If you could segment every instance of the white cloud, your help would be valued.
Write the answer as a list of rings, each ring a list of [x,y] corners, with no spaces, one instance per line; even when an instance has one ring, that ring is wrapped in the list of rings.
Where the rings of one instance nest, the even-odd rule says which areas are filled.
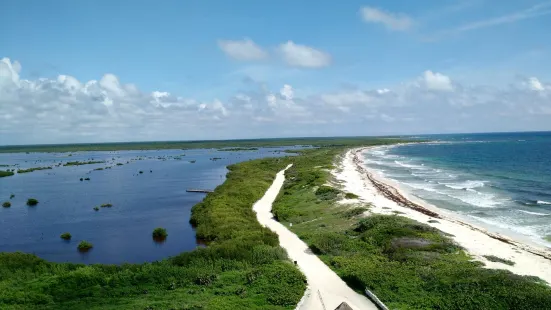
[[[16,63],[4,58],[0,63],[0,144],[83,142],[206,139],[319,135],[362,135],[460,131],[533,130],[549,130],[549,116],[551,112],[551,84],[535,77],[527,78],[513,84],[496,87],[464,84],[440,73],[427,70],[418,77],[400,84],[377,88],[357,89],[346,88],[302,95],[303,91],[285,83],[272,89],[261,83],[250,82],[245,90],[241,90],[228,98],[205,100],[187,98],[164,91],[143,92],[133,84],[123,83],[115,74],[107,74],[97,81],[80,81],[75,77],[61,75],[52,79],[42,78],[34,80],[20,79]]]
[[[433,72],[428,70],[423,73],[423,81],[426,87],[431,90],[444,91],[451,91],[454,89],[450,78],[447,76],[437,72]]]
[[[396,14],[384,11],[373,7],[365,6],[360,9],[360,13],[362,18],[365,22],[372,23],[379,23],[383,25],[387,28],[391,30],[398,31],[404,31],[408,30],[412,27],[414,23],[411,18],[404,14]]]
[[[539,80],[535,77],[531,77],[530,79],[529,77],[528,84],[530,89],[536,91],[544,91],[545,89],[545,88]]]
[[[280,91],[281,96],[286,100],[293,100],[294,95],[294,91],[291,85],[285,84],[281,90]]]
[[[283,59],[288,65],[298,67],[313,68],[317,68],[329,66],[331,62],[331,56],[327,53],[324,52],[305,45],[296,44],[292,41],[288,41],[288,42],[281,44],[278,49]]]
[[[261,60],[265,59],[269,57],[268,53],[265,51],[251,40],[247,38],[241,40],[219,40],[218,45],[223,52],[230,57],[237,60],[246,61],[254,61]]]

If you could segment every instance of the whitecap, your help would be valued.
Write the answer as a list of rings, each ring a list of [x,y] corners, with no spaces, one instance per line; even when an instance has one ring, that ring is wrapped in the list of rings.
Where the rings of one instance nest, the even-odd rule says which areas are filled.
[[[551,205],[551,202],[543,201],[539,201],[538,199],[537,204],[540,204]]]
[[[543,216],[547,216],[551,215],[551,214],[543,213],[528,211],[521,210],[517,210],[517,211],[527,214],[536,215]]]

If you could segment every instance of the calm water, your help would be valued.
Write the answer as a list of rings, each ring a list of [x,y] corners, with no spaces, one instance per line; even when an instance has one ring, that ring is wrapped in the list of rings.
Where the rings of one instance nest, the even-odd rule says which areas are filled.
[[[521,234],[540,244],[550,246],[543,238],[551,235],[551,132],[539,133],[476,134],[458,135],[438,135],[418,137],[439,141],[435,143],[406,145],[394,147],[382,147],[366,155],[366,165],[378,171],[386,177],[401,183],[408,192],[437,206],[451,210],[491,226]]]
[[[69,157],[67,153],[34,153],[0,154],[0,164],[17,166],[4,167],[0,169],[23,168],[54,165],[61,162],[74,161],[105,160],[107,163],[63,167],[0,178],[0,202],[7,201],[12,193],[11,208],[0,208],[0,251],[21,251],[35,254],[47,260],[59,262],[104,263],[142,262],[159,260],[198,247],[194,232],[189,223],[191,207],[203,199],[205,194],[186,193],[187,188],[213,189],[225,181],[226,165],[256,158],[290,155],[282,152],[283,148],[267,148],[256,151],[228,152],[213,150],[184,150],[93,152],[78,152]],[[169,236],[163,244],[153,242],[151,235],[153,229],[160,226],[167,229]],[[86,254],[79,253],[76,248],[81,239],[94,243],[94,248]],[[26,200],[31,197],[40,200],[36,207],[26,207]],[[64,232],[71,232],[72,241],[64,241],[58,236]],[[104,203],[113,203],[113,208],[102,208],[97,212],[92,209]],[[113,168],[99,171],[93,169],[108,166]],[[78,181],[82,178],[90,177],[90,181]],[[220,157],[223,159],[214,161],[209,158]]]

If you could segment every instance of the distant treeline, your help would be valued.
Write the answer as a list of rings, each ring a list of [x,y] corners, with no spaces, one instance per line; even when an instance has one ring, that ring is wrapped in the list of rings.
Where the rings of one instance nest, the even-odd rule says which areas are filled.
[[[395,141],[400,139],[395,137],[330,137],[312,138],[288,138],[266,139],[228,140],[179,141],[155,142],[104,143],[80,144],[60,144],[38,145],[22,145],[0,146],[0,153],[31,152],[65,152],[88,151],[107,151],[130,150],[149,150],[172,149],[202,149],[211,148],[233,150],[244,150],[248,148],[271,147],[294,146],[349,146],[366,144],[373,144],[379,142],[386,143],[390,140]]]

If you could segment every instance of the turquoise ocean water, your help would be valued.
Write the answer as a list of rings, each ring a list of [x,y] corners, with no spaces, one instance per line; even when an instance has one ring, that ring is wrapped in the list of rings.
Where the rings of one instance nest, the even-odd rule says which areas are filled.
[[[434,141],[430,143],[413,144],[390,147],[379,147],[365,154],[365,164],[385,177],[398,182],[404,190],[438,207],[457,212],[462,216],[496,228],[500,231],[510,231],[518,235],[522,235],[541,245],[551,246],[544,238],[551,236],[551,132],[522,133],[469,134],[416,136],[416,138]]]

